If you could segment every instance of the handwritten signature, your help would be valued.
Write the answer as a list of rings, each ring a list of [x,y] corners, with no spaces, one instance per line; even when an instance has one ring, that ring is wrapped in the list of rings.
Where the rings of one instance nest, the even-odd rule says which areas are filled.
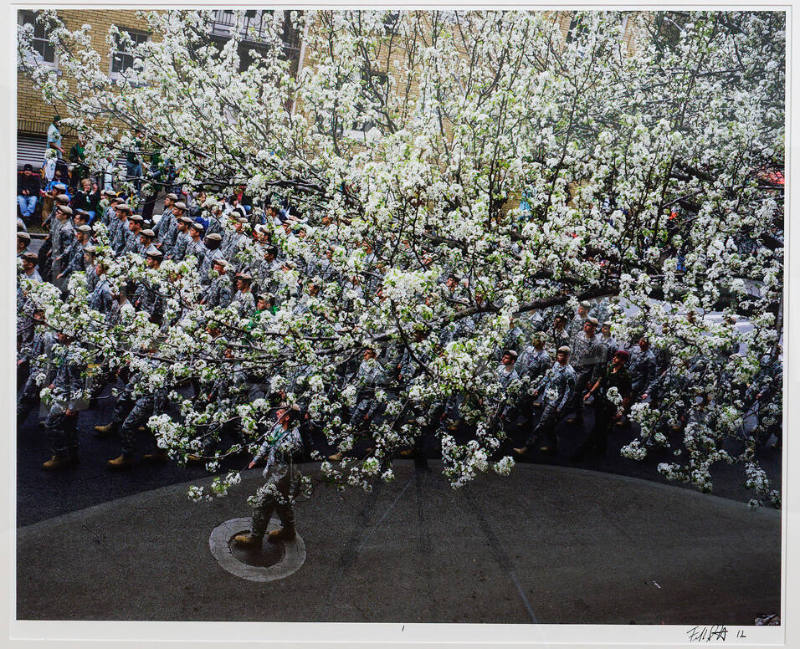
[[[688,630],[687,633],[690,642],[726,642],[728,634],[727,626],[722,625],[715,625],[713,626],[695,626]]]

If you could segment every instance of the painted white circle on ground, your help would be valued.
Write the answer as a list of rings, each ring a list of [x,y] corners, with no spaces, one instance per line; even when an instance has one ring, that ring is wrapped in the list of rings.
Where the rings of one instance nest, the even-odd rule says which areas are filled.
[[[235,576],[252,581],[261,582],[268,582],[282,579],[296,572],[305,562],[306,554],[304,542],[298,533],[292,541],[282,541],[283,553],[281,560],[274,564],[266,567],[250,565],[241,561],[233,555],[230,547],[231,539],[237,534],[250,532],[251,518],[236,518],[225,522],[218,526],[212,531],[209,541],[210,551],[222,568]],[[281,525],[277,518],[271,518],[267,529],[276,529]]]

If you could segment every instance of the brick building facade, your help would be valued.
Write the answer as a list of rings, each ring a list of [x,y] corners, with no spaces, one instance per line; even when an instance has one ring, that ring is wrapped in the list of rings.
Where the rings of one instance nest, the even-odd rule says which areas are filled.
[[[64,107],[47,103],[26,74],[20,72],[18,76],[17,93],[17,134],[18,138],[17,157],[18,167],[25,163],[40,164],[46,145],[46,133],[53,115],[58,114],[66,117],[67,111]],[[128,32],[134,40],[158,38],[158,34],[150,34],[146,22],[131,10],[81,9],[77,10],[59,10],[58,14],[69,30],[76,30],[85,24],[91,25],[92,46],[99,53],[105,53],[105,62],[110,78],[132,63],[132,57],[128,57],[123,53],[111,58],[106,40],[109,28],[113,25]],[[297,72],[300,56],[304,56],[303,65],[308,65],[311,57],[309,52],[304,52],[301,43],[302,34],[292,29],[285,10],[285,55],[292,60],[293,71]],[[39,55],[40,64],[51,67],[54,74],[59,74],[58,61],[51,47],[47,44],[43,27],[36,26],[34,36],[34,44]],[[229,37],[233,19],[231,10],[216,10],[214,23],[209,38],[221,42]],[[251,10],[246,12],[247,27],[251,28],[249,33],[254,36],[242,44],[242,58],[246,63],[248,48],[257,47],[262,11]],[[567,38],[570,32],[580,28],[573,12],[560,12],[553,17]],[[75,141],[76,135],[69,127],[63,127],[64,146],[67,151]],[[18,11],[18,23],[35,23],[33,10]],[[623,13],[625,43],[631,48],[632,30]],[[393,57],[403,56],[399,50],[394,50]],[[369,131],[369,125],[364,125],[363,132]]]

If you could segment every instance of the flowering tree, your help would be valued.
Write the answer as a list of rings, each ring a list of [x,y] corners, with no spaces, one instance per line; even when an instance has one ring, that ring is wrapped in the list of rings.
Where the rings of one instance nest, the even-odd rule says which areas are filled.
[[[113,280],[146,279],[166,300],[161,327],[139,311],[131,322],[112,326],[88,307],[80,273],[65,303],[45,284],[30,290],[46,306],[49,325],[78,329],[88,356],[108,366],[139,364],[143,391],[168,387],[178,411],[151,419],[150,426],[173,457],[205,452],[214,471],[224,455],[241,447],[218,444],[224,424],[236,419],[245,435],[253,437],[267,425],[270,402],[233,388],[213,403],[184,396],[175,387],[192,380],[202,393],[237,372],[261,378],[289,402],[299,402],[344,457],[322,469],[341,484],[368,486],[376,478],[391,479],[391,457],[428,429],[440,437],[444,472],[455,487],[491,468],[506,474],[512,467],[504,432],[494,417],[501,390],[495,373],[497,354],[513,319],[535,323],[580,300],[606,300],[619,342],[644,334],[669,357],[660,398],[631,408],[642,432],[622,452],[638,460],[647,454],[646,439],[673,449],[674,462],[658,466],[665,475],[711,489],[709,468],[716,462],[742,462],[760,500],[770,491],[755,452],[759,429],[781,421],[781,389],[767,389],[780,365],[783,284],[782,195],[761,173],[782,169],[784,157],[784,13],[774,12],[694,12],[681,15],[628,14],[632,44],[624,43],[622,13],[578,12],[565,38],[554,15],[542,12],[315,12],[292,15],[309,57],[296,75],[282,52],[282,21],[276,12],[249,67],[240,66],[241,29],[222,47],[208,40],[213,12],[169,11],[146,14],[154,39],[125,50],[136,52],[133,68],[111,82],[89,42],[89,26],[69,33],[52,10],[43,15],[64,76],[30,65],[30,33],[20,30],[21,61],[48,97],[69,106],[69,123],[88,136],[87,159],[93,163],[131,148],[133,129],[143,127],[147,146],[175,163],[183,183],[219,194],[242,184],[257,203],[279,196],[292,202],[309,222],[303,237],[267,223],[267,235],[291,263],[275,279],[280,308],[253,321],[230,308],[209,309],[200,303],[200,278],[192,260],[149,269],[137,255],[115,258],[99,249]],[[366,432],[347,416],[362,397],[351,370],[367,346],[379,352],[375,362],[408,369],[373,385],[376,412]],[[472,434],[464,440],[435,425],[443,402],[457,397]],[[264,256],[257,242],[247,241],[235,260],[254,269]],[[721,309],[753,324],[742,334],[729,317],[718,323],[702,316]],[[360,433],[369,436],[367,459],[347,457]],[[759,428],[744,433],[743,421],[759,402]],[[442,289],[440,280],[453,272],[461,283],[455,294]],[[118,47],[127,35],[111,30],[108,47]],[[316,286],[295,291],[302,270]],[[215,485],[220,494],[236,476],[231,473]],[[224,338],[211,336],[206,324],[213,322]],[[680,442],[668,438],[677,427],[683,431]]]

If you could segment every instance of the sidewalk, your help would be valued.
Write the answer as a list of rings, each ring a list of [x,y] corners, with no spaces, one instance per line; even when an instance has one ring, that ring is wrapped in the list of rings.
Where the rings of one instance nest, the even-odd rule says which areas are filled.
[[[249,515],[244,499],[263,481],[258,470],[250,471],[228,498],[197,505],[186,500],[186,485],[175,485],[131,496],[19,528],[17,536],[17,615],[19,619],[193,621],[424,622],[494,623],[697,624],[752,625],[757,614],[780,612],[780,513],[772,509],[751,510],[742,503],[632,478],[557,466],[519,465],[509,478],[483,476],[470,486],[454,492],[440,476],[439,462],[432,462],[432,470],[416,469],[412,461],[398,461],[394,483],[377,486],[372,494],[350,489],[342,494],[321,482],[310,501],[298,507],[298,529],[308,553],[304,566],[284,580],[265,584],[246,581],[224,571],[209,552],[210,531],[224,521]],[[305,465],[304,471],[318,479],[315,465]]]

